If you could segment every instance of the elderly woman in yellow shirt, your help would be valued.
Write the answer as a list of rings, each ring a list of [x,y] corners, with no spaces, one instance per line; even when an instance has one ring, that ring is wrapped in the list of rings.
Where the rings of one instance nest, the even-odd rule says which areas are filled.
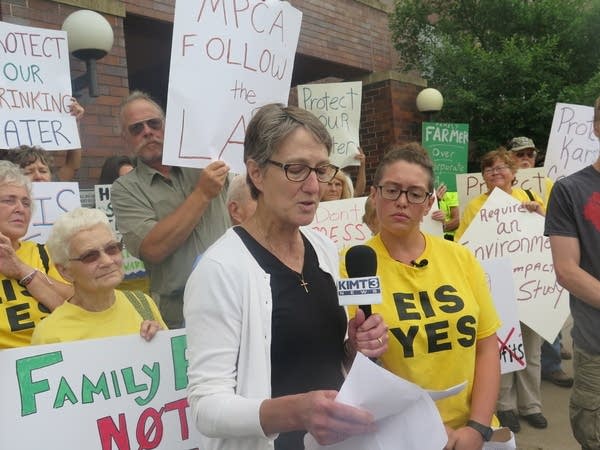
[[[144,339],[149,340],[161,329],[167,329],[156,306],[151,298],[140,292],[119,291],[115,289],[122,281],[124,274],[121,242],[117,240],[105,214],[99,210],[86,208],[78,208],[61,216],[53,226],[47,245],[58,270],[65,279],[72,283],[75,293],[41,323],[33,334],[32,344],[52,343],[139,333]]]

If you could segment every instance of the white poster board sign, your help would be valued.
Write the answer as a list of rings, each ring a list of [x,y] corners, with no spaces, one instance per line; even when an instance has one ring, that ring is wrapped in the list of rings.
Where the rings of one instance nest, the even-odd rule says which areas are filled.
[[[363,244],[371,238],[372,234],[367,225],[362,222],[362,218],[364,214],[364,208],[367,197],[357,197],[348,199],[332,201],[320,202],[313,220],[309,227],[328,236],[337,246],[341,250],[356,245]],[[421,230],[426,233],[438,236],[443,236],[442,224],[432,219],[431,215],[434,211],[439,209],[435,201],[429,215],[424,217],[421,226]]]
[[[0,351],[0,394],[3,404],[0,413],[6,432],[0,433],[0,448],[4,449],[121,450],[153,449],[164,450],[187,450],[198,447],[199,435],[189,416],[186,394],[187,378],[186,342],[184,330],[160,331],[151,342],[146,342],[138,335],[21,348]]]
[[[348,166],[357,166],[361,163],[354,157],[359,154],[359,133],[362,93],[362,82],[347,82],[343,83],[308,84],[298,86],[298,103],[300,107],[310,111],[315,114],[330,133],[333,143],[330,158],[331,163],[341,168]]]
[[[573,173],[593,163],[598,159],[599,151],[599,143],[593,129],[593,108],[588,106],[558,103],[556,105],[549,138],[544,167],[549,178],[557,180]]]
[[[246,127],[254,111],[264,104],[275,102],[287,104],[295,55],[300,29],[302,13],[286,2],[275,0],[249,0],[243,3],[176,1],[169,81],[163,163],[167,165],[194,167],[205,167],[213,160],[224,160],[235,174],[245,171],[243,160],[243,144]]]
[[[480,171],[475,173],[460,174],[456,176],[458,196],[459,196],[459,209],[461,210],[474,198],[488,191],[487,186]],[[524,190],[530,190],[544,199],[546,198],[546,177],[544,168],[535,168],[521,169],[517,170],[515,187],[518,187]]]
[[[502,374],[524,369],[526,367],[526,363],[515,295],[515,288],[512,271],[512,265],[509,258],[498,258],[482,261],[481,263],[487,277],[491,294],[493,298],[495,307],[500,317],[502,324],[501,328],[497,331],[501,369]]]
[[[107,216],[111,225],[111,227],[120,241],[121,235],[117,228],[116,220],[111,201],[111,189],[112,185],[108,184],[106,185],[95,185],[94,187],[96,208],[104,212]],[[125,246],[122,251],[124,275],[125,280],[141,278],[146,276],[146,271],[143,262],[131,254]]]
[[[356,245],[363,244],[373,236],[367,225],[362,222],[362,218],[364,214],[364,207],[367,197],[359,197],[341,200],[320,202],[313,221],[309,226],[315,230],[329,237],[337,246],[339,250]]]
[[[2,69],[0,73],[0,148],[6,149],[15,148],[21,145],[40,146],[46,150],[56,150],[77,149],[81,147],[76,121],[69,111],[72,98],[67,33],[60,30],[28,27],[0,21],[0,53],[2,61]]]
[[[51,228],[55,221],[64,213],[81,206],[79,188],[79,184],[75,182],[32,182],[33,206],[32,216],[26,236],[23,240],[31,240],[38,243],[45,243],[50,233]]]
[[[496,187],[462,236],[460,243],[471,249],[477,258],[481,262],[494,258],[509,257],[512,264],[520,320],[549,342],[553,342],[569,314],[568,293],[556,280],[548,237],[543,236],[544,217],[536,213],[529,213],[518,200]]]

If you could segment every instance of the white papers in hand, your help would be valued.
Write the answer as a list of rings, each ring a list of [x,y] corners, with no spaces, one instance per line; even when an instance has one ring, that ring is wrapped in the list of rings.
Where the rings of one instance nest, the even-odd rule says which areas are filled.
[[[448,440],[442,420],[432,398],[438,399],[453,395],[462,390],[466,382],[443,391],[428,392],[416,385],[398,377],[374,363],[358,352],[351,369],[337,397],[336,401],[367,410],[373,414],[377,423],[377,432],[352,437],[342,442],[329,446],[320,446],[311,434],[307,434],[304,441],[306,450],[326,449],[331,450],[413,450],[417,448],[421,450],[441,450]]]

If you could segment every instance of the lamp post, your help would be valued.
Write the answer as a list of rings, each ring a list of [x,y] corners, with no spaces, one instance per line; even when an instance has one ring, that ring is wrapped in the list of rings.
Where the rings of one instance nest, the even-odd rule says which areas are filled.
[[[72,81],[73,94],[80,91],[86,87],[88,88],[90,97],[98,97],[98,88],[96,68],[96,61],[102,58],[109,52],[113,45],[114,37],[112,28],[108,22],[103,16],[96,12],[88,10],[79,10],[69,15],[63,23],[62,30],[67,31],[69,51],[73,56],[84,61],[86,65],[86,72]]]
[[[431,120],[432,115],[438,112],[442,109],[443,105],[443,97],[441,93],[436,89],[432,88],[426,88],[419,93],[416,98],[416,104],[417,108],[421,113],[425,114],[427,121]]]

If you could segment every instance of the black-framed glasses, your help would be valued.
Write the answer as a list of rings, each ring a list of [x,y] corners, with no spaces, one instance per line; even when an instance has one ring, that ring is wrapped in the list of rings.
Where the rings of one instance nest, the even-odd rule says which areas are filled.
[[[111,242],[105,246],[101,249],[96,249],[90,250],[84,253],[80,256],[76,258],[69,258],[69,261],[78,261],[87,264],[93,263],[97,261],[101,256],[102,252],[110,256],[115,256],[121,253],[123,248],[122,242]]]
[[[432,194],[432,193],[419,188],[411,188],[407,190],[401,190],[398,186],[394,185],[378,185],[377,187],[380,191],[383,198],[387,200],[391,200],[395,201],[399,199],[402,194],[405,194],[408,202],[412,204],[421,204],[425,202]]]
[[[314,171],[319,182],[324,183],[330,182],[336,175],[339,169],[338,167],[332,164],[325,164],[315,167],[311,167],[305,164],[299,163],[282,163],[269,159],[268,158],[267,162],[283,169],[286,177],[289,181],[296,182],[302,182],[306,180],[312,171]]]
[[[151,118],[129,125],[127,128],[129,132],[132,136],[136,136],[140,135],[143,131],[146,125],[151,129],[157,131],[162,129],[163,125],[163,118]]]
[[[527,150],[523,150],[515,151],[514,153],[517,158],[521,158],[525,157],[530,158],[535,158],[537,154],[537,151],[532,149],[525,149]]]

